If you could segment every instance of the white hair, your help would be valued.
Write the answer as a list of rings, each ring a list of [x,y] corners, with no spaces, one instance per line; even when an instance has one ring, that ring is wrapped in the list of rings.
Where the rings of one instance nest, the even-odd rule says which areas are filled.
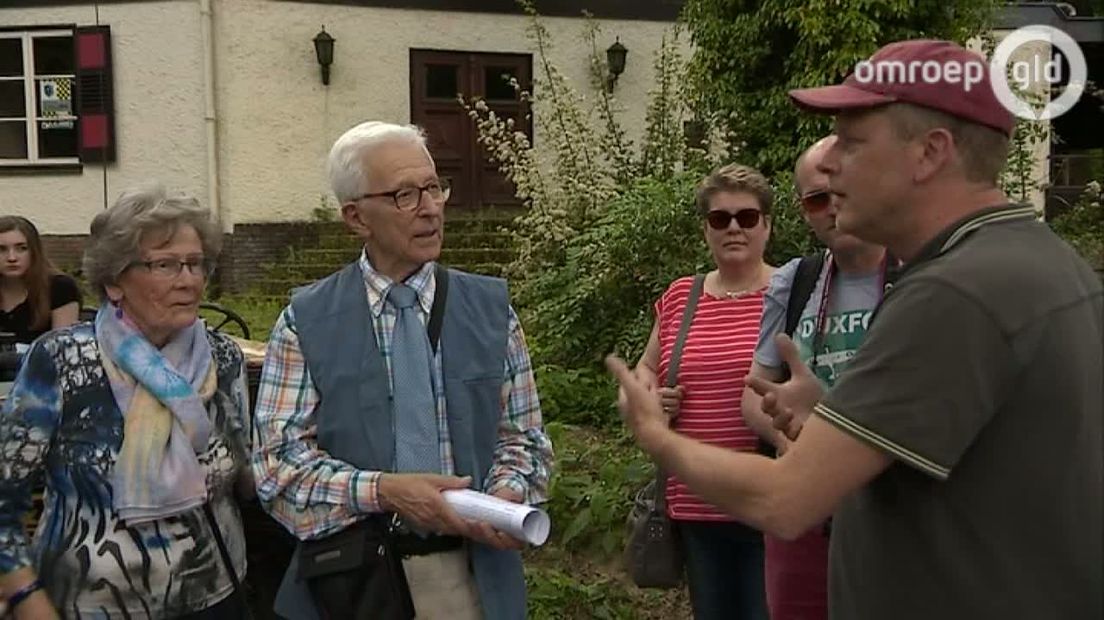
[[[368,121],[352,127],[336,140],[328,156],[328,172],[331,188],[339,203],[343,204],[368,191],[366,185],[364,161],[370,151],[381,144],[398,141],[412,142],[420,146],[428,152],[427,140],[424,130],[414,125],[400,125],[378,121]]]

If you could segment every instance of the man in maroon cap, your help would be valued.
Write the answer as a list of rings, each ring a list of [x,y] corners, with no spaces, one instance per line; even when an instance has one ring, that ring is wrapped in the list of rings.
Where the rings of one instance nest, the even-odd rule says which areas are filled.
[[[669,431],[657,396],[616,357],[606,362],[621,383],[620,408],[641,447],[700,496],[760,530],[793,539],[834,512],[830,564],[831,618],[853,620],[954,618],[1097,619],[1104,617],[1104,297],[1098,275],[1026,207],[1011,206],[996,183],[1006,158],[1013,120],[994,95],[983,63],[984,80],[966,79],[981,58],[947,41],[905,41],[883,47],[841,85],[794,91],[790,95],[802,108],[835,115],[837,140],[822,162],[838,201],[838,228],[884,247],[906,265],[873,316],[865,341],[827,394],[802,363],[791,340],[780,335],[778,346],[793,375],[785,384],[749,378],[749,385],[763,396],[763,407],[793,442],[778,460],[714,449]]]

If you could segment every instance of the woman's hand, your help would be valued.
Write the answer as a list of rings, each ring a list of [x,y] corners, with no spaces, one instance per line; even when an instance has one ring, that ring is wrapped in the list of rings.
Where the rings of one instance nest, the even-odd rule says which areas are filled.
[[[39,590],[24,600],[14,608],[12,615],[15,620],[59,620],[60,616],[43,590]]]
[[[15,620],[55,620],[60,617],[48,597],[44,589],[39,589],[13,607],[10,607],[9,599],[14,594],[35,580],[35,573],[29,568],[25,568],[7,574],[0,577],[0,617],[8,617],[4,614],[9,611]]]
[[[657,390],[659,394],[663,409],[667,415],[669,420],[673,420],[679,415],[681,403],[684,395],[684,389],[680,384],[672,388],[666,387],[661,387]]]

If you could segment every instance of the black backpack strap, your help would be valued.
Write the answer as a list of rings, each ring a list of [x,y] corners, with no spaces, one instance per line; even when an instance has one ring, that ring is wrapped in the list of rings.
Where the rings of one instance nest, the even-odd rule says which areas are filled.
[[[447,297],[449,276],[448,269],[438,263],[435,267],[435,293],[427,328],[432,351],[436,354],[442,327],[444,310]]]
[[[826,259],[826,253],[824,250],[802,257],[799,262],[791,286],[791,291],[786,310],[786,321],[784,329],[785,334],[792,337],[800,320],[803,311],[811,297]],[[776,456],[777,452],[774,446],[760,437],[758,444],[758,450],[760,454],[772,457]],[[787,363],[782,363],[783,380],[788,379],[790,374]]]
[[[800,320],[803,311],[811,297],[826,259],[825,251],[821,251],[801,258],[795,272],[786,312],[785,334],[792,336]]]
[[[696,275],[692,284],[684,310],[679,330],[671,354],[665,385],[672,388],[677,384],[677,378],[681,360],[682,352],[704,284],[705,275]]]

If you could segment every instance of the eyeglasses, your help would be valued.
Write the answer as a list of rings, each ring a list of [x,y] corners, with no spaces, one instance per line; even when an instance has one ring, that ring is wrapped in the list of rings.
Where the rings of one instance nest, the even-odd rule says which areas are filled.
[[[432,200],[440,205],[448,201],[451,191],[451,185],[449,179],[441,178],[421,187],[407,187],[391,192],[368,193],[358,196],[353,200],[358,201],[364,199],[378,197],[391,197],[399,211],[413,211],[421,204],[422,193],[427,192]]]
[[[137,261],[130,263],[127,267],[140,266],[145,267],[150,273],[158,277],[167,278],[176,278],[186,265],[191,275],[199,275],[205,278],[210,277],[215,268],[215,262],[204,257],[194,257],[189,259],[166,258],[147,261]]]
[[[723,210],[710,210],[706,216],[707,221],[710,227],[716,230],[723,230],[729,227],[731,220],[735,219],[740,228],[748,229],[753,228],[760,223],[761,213],[758,209],[746,208],[733,213]]]
[[[800,202],[804,210],[809,213],[815,213],[826,209],[831,203],[831,193],[825,189],[817,189],[809,192],[799,197]]]

